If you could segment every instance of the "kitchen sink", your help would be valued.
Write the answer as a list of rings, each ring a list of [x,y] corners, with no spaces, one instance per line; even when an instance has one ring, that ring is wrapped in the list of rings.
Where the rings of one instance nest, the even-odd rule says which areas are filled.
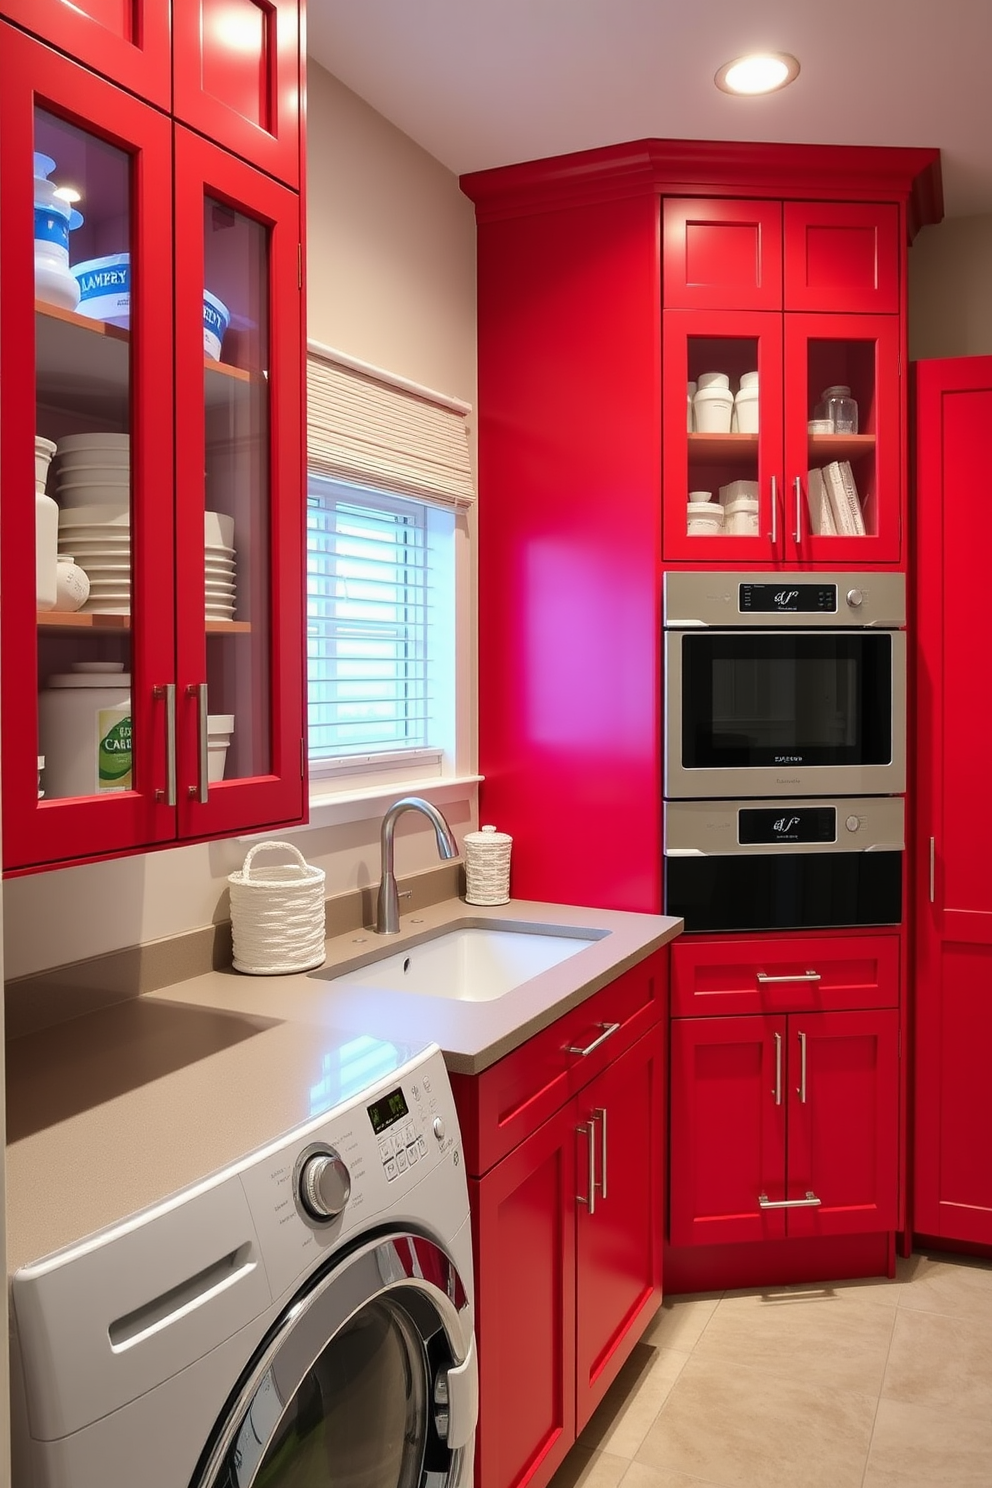
[[[490,926],[456,928],[381,958],[354,971],[330,979],[342,985],[388,991],[405,991],[425,996],[473,1002],[493,1001],[586,948],[609,932],[562,927],[500,928]]]

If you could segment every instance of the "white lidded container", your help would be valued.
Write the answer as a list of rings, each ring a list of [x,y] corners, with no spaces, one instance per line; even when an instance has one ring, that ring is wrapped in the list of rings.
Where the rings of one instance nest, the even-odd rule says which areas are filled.
[[[725,531],[730,535],[757,536],[759,530],[758,499],[749,497],[739,497],[727,503],[725,510]]]
[[[758,387],[756,382],[746,386],[742,384],[735,397],[734,412],[736,422],[737,432],[748,434],[758,434]]]
[[[482,826],[481,831],[466,833],[463,839],[466,875],[466,903],[482,905],[499,905],[509,902],[509,879],[512,836],[499,831],[492,825]]]
[[[687,505],[687,535],[714,536],[722,534],[724,527],[724,509],[717,501],[695,502],[690,501]]]
[[[699,386],[693,400],[693,414],[696,431],[702,433],[729,433],[731,429],[731,417],[734,406],[734,396],[727,387],[717,385]]]
[[[99,796],[131,789],[131,736],[130,677],[119,663],[78,663],[69,672],[50,676],[39,696],[39,748],[45,759],[46,797]]]
[[[79,299],[79,286],[69,267],[69,233],[82,225],[83,217],[67,200],[60,196],[57,184],[48,178],[57,165],[52,158],[40,152],[34,152],[34,248],[35,294],[38,299],[65,309],[75,310]]]

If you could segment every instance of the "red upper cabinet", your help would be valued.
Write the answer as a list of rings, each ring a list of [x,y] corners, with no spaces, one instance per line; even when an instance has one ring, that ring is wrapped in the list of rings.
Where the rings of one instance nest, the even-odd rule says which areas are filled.
[[[300,185],[301,37],[299,0],[175,0],[173,11],[174,86],[173,108],[177,118],[197,131],[294,188]]]
[[[849,313],[898,313],[901,306],[901,274],[900,213],[896,203],[804,202],[787,202],[784,207],[784,306],[785,310]]]
[[[782,204],[774,201],[694,198],[664,201],[662,209],[663,237],[663,298],[666,309],[776,310],[782,305]]]
[[[0,396],[0,498],[3,527],[2,715],[5,870],[21,871],[301,820],[303,813],[302,291],[298,276],[300,196],[229,153],[174,125],[168,115],[0,20],[0,276],[28,292],[8,294],[0,328],[0,359],[19,374],[4,377]]]
[[[168,111],[172,89],[172,60],[170,22],[170,0],[74,0],[71,5],[62,0],[0,0],[0,14],[94,71],[127,88],[146,101]]]

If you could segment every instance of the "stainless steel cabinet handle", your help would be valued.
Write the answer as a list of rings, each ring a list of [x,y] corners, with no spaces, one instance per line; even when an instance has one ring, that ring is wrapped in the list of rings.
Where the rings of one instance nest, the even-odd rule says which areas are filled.
[[[156,789],[154,793],[156,801],[163,801],[168,807],[175,807],[177,803],[176,752],[176,684],[170,683],[153,687],[152,692],[155,699],[164,699],[166,715],[166,768],[167,778],[165,790]]]
[[[565,1052],[572,1055],[587,1056],[600,1046],[620,1028],[620,1022],[602,1023],[597,1025],[604,1031],[586,1047],[566,1046]]]
[[[801,1063],[800,1082],[797,1092],[801,1103],[806,1103],[807,1093],[807,1037],[804,1032],[799,1032],[798,1037],[800,1048],[800,1059]]]
[[[600,1174],[599,1191],[602,1199],[606,1200],[608,1195],[607,1184],[608,1155],[607,1148],[607,1108],[600,1107],[595,1109],[594,1118],[600,1125]]]
[[[935,837],[931,836],[929,840],[929,900],[932,905],[935,901]]]
[[[795,531],[794,535],[796,544],[800,544],[802,536],[802,497],[801,478],[797,475],[794,479],[795,501]]]
[[[777,477],[771,476],[771,532],[770,536],[772,545],[776,545],[777,541]]]
[[[577,1133],[586,1137],[588,1145],[588,1165],[587,1176],[588,1196],[576,1195],[577,1202],[587,1204],[590,1217],[595,1214],[596,1206],[595,1147],[595,1122],[591,1120],[575,1129]]]
[[[775,1076],[774,1096],[776,1105],[781,1105],[782,1101],[782,1039],[780,1034],[774,1033],[775,1045],[775,1061],[776,1065]]]
[[[189,797],[207,805],[209,794],[208,706],[208,687],[206,682],[188,685],[186,691],[189,697],[196,697],[198,702],[198,783],[196,787],[189,787]]]
[[[793,1200],[770,1201],[764,1193],[760,1194],[758,1198],[759,1208],[763,1210],[804,1208],[820,1206],[822,1201],[811,1190],[807,1190],[805,1198]]]
[[[784,983],[807,982],[818,982],[822,979],[819,974],[814,971],[785,975],[768,975],[760,971],[755,974],[758,982],[763,985]]]

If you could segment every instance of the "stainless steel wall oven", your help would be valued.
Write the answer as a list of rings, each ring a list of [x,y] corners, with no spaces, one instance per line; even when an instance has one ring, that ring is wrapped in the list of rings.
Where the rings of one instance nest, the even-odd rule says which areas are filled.
[[[669,799],[895,794],[905,791],[906,681],[905,576],[893,573],[751,573],[669,572],[664,585],[665,727],[664,795]]]

